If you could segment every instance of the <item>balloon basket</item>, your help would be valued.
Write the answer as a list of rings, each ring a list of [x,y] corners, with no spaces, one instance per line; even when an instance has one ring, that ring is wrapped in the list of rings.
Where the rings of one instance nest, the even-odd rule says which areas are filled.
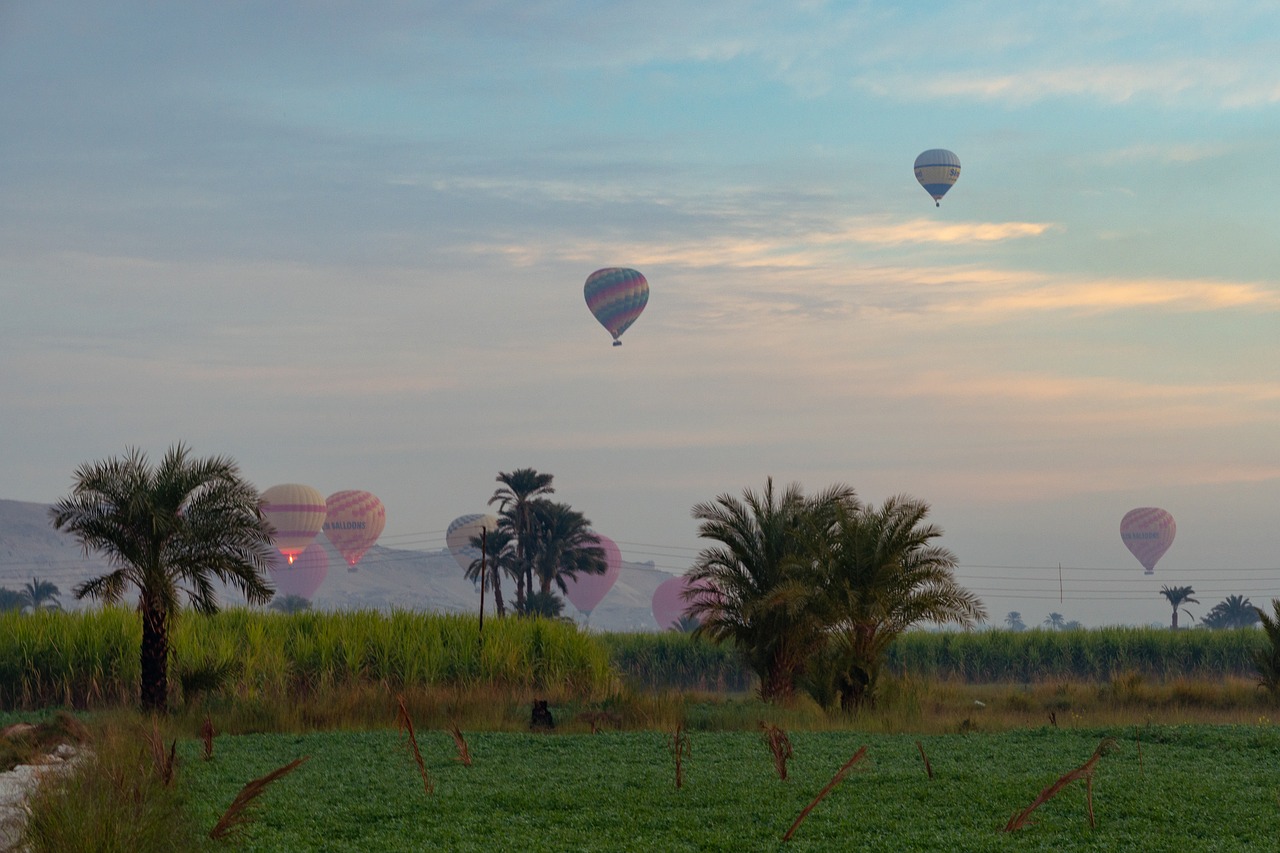
[[[616,347],[621,346],[621,341],[619,340],[614,340],[612,344],[612,346]]]

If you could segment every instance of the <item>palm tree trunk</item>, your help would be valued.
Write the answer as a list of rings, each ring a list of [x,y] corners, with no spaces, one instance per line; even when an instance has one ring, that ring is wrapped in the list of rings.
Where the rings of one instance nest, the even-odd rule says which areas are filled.
[[[496,612],[499,617],[505,617],[505,604],[502,593],[501,586],[501,573],[498,567],[495,565],[492,571],[492,585]]]
[[[164,713],[167,709],[168,683],[167,679],[168,637],[168,615],[164,608],[150,601],[144,595],[142,608],[143,624],[141,651],[141,703],[144,711]]]

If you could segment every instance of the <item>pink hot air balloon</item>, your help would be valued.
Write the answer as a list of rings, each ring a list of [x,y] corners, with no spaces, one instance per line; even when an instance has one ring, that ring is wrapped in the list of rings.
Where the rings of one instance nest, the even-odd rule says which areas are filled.
[[[274,545],[290,563],[308,547],[323,527],[327,511],[323,495],[312,487],[299,484],[280,484],[267,489],[262,495],[262,512],[275,529]]]
[[[323,529],[328,539],[345,559],[351,572],[356,571],[356,564],[375,543],[385,527],[385,508],[379,499],[368,491],[354,490],[343,490],[330,495],[326,500],[327,509]]]
[[[1162,509],[1153,507],[1143,507],[1130,510],[1122,519],[1120,529],[1122,540],[1126,546],[1144,567],[1144,574],[1153,574],[1155,565],[1168,549],[1174,540],[1176,532],[1176,525],[1171,514]]]
[[[297,595],[310,601],[327,576],[329,562],[329,558],[324,548],[318,543],[313,543],[304,550],[290,563],[278,558],[274,559],[268,569],[271,580],[276,588],[277,597]]]
[[[595,539],[604,552],[607,567],[605,572],[599,575],[579,574],[573,579],[566,581],[566,594],[571,603],[589,620],[591,613],[613,586],[619,576],[622,562],[620,550],[614,540],[599,534],[594,534]]]
[[[690,583],[686,576],[675,576],[661,583],[654,592],[652,603],[653,616],[661,629],[665,630],[679,627],[680,620],[686,616],[690,602],[683,597],[686,590],[690,588]],[[701,581],[696,586],[706,591],[707,600],[714,600],[719,597],[707,581]]]

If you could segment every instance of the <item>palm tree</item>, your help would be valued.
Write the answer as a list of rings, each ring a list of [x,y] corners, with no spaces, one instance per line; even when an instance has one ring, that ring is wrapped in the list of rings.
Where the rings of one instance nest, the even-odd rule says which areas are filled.
[[[61,594],[57,585],[49,581],[42,581],[37,578],[33,577],[31,582],[25,585],[19,593],[23,598],[23,609],[29,609],[33,612],[40,609],[62,610],[62,606],[58,598]]]
[[[501,578],[504,573],[513,577],[519,575],[519,563],[516,556],[513,536],[510,532],[502,529],[497,529],[490,531],[486,531],[484,536],[475,536],[471,538],[469,544],[483,555],[469,564],[465,577],[475,583],[480,583],[482,570],[486,572],[485,580],[493,592],[496,612],[499,617],[504,617],[506,613],[501,587]]]
[[[509,473],[500,471],[495,480],[502,484],[489,499],[488,505],[499,504],[500,525],[511,532],[515,540],[515,551],[518,567],[517,596],[516,607],[518,612],[524,612],[526,587],[531,593],[533,589],[533,572],[529,555],[531,551],[531,522],[529,504],[534,498],[555,492],[552,486],[553,475],[540,473],[531,468],[522,468]]]
[[[1052,612],[1044,621],[1044,626],[1055,630],[1062,630],[1067,622],[1061,613]]]
[[[1010,611],[1006,616],[1004,621],[1007,627],[1013,631],[1022,631],[1027,628],[1021,616],[1021,613],[1017,611]]]
[[[539,582],[539,592],[551,594],[553,584],[563,593],[567,593],[566,581],[574,579],[579,574],[602,574],[608,569],[605,555],[590,527],[590,520],[568,505],[540,498],[530,502],[531,534],[531,552],[527,555]]]
[[[1217,604],[1206,614],[1201,618],[1201,625],[1213,629],[1248,628],[1257,625],[1259,621],[1258,609],[1254,607],[1248,598],[1240,595],[1232,595]]]
[[[26,605],[26,599],[21,592],[6,588],[0,586],[0,612],[12,610],[21,611]]]
[[[1171,626],[1174,631],[1178,629],[1178,611],[1184,603],[1200,603],[1193,596],[1195,591],[1191,586],[1171,587],[1166,585],[1162,587],[1160,594],[1166,597],[1172,608],[1172,621]]]
[[[806,497],[797,483],[777,494],[770,477],[762,493],[744,490],[742,500],[723,493],[712,502],[695,504],[691,513],[699,522],[699,537],[719,544],[702,550],[687,575],[692,590],[713,588],[716,595],[690,594],[687,613],[701,623],[694,633],[719,642],[732,641],[760,679],[760,696],[767,701],[789,700],[812,654],[823,644],[825,628],[813,606],[819,590],[809,531],[829,527],[837,504],[857,501],[852,490],[840,485],[813,497]]]
[[[143,709],[161,711],[167,709],[170,618],[178,611],[182,591],[197,612],[214,613],[218,608],[214,579],[237,587],[251,604],[267,604],[274,590],[261,577],[272,555],[272,528],[261,513],[259,492],[240,477],[237,465],[226,456],[192,460],[189,449],[179,443],[170,448],[158,465],[152,467],[144,453],[130,448],[124,456],[81,466],[74,472],[72,494],[49,508],[53,527],[73,533],[86,551],[104,552],[114,570],[76,586],[74,596],[118,603],[130,587],[137,589],[142,620],[141,667],[141,697]]]
[[[1254,654],[1254,660],[1260,676],[1260,686],[1275,694],[1280,694],[1280,599],[1272,599],[1274,616],[1268,614],[1260,608],[1256,609],[1267,639],[1267,647],[1256,650]]]
[[[880,508],[843,504],[838,507],[838,519],[821,556],[824,621],[833,628],[832,641],[824,656],[824,664],[831,668],[844,710],[851,710],[873,700],[885,652],[895,639],[911,626],[922,622],[953,623],[969,629],[986,618],[985,608],[973,593],[959,585],[953,573],[957,560],[953,552],[930,543],[943,534],[940,528],[923,522],[930,510],[927,503],[903,495],[887,499]]]
[[[286,614],[290,614],[308,611],[312,609],[312,605],[311,601],[301,595],[292,594],[273,599],[268,609]]]

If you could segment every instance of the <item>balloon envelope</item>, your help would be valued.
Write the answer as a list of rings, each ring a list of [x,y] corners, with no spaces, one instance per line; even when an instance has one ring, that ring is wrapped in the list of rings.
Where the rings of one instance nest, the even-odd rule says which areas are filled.
[[[1122,540],[1126,546],[1144,567],[1144,574],[1153,574],[1156,564],[1172,544],[1176,534],[1176,525],[1171,514],[1162,509],[1153,507],[1142,507],[1130,510],[1122,519],[1120,529]]]
[[[352,570],[381,534],[385,527],[385,508],[380,500],[370,492],[359,490],[343,490],[330,495],[326,500],[326,517],[322,527],[325,535],[343,557]]]
[[[279,558],[274,559],[268,568],[269,575],[276,589],[276,594],[279,599],[291,595],[297,595],[310,601],[327,576],[329,561],[327,553],[319,543],[313,543],[301,552],[291,563]]]
[[[690,589],[690,581],[684,576],[676,576],[662,582],[655,590],[652,601],[652,609],[653,615],[660,629],[665,630],[678,627],[679,621],[687,615],[687,610],[692,603],[683,598],[686,589]],[[706,595],[713,599],[718,598],[718,594],[706,581],[698,583],[698,588],[706,590]]]
[[[494,516],[483,514],[468,514],[456,518],[448,527],[446,533],[446,545],[457,563],[466,572],[473,562],[481,558],[481,549],[470,544],[472,539],[481,535],[482,530],[486,528],[490,531],[497,530],[498,519]]]
[[[274,545],[290,562],[308,547],[323,527],[327,511],[324,497],[320,492],[309,486],[298,484],[280,484],[267,489],[262,495],[262,512],[275,529]]]
[[[619,576],[622,562],[620,550],[615,542],[609,538],[598,534],[593,535],[604,552],[606,564],[606,571],[600,575],[577,574],[574,579],[566,580],[566,596],[577,609],[589,617],[590,613],[601,601],[613,586]]]
[[[960,174],[961,165],[957,156],[950,151],[943,149],[931,149],[921,153],[915,160],[914,168],[916,179],[935,201],[936,205],[940,207],[940,200],[956,182]]]
[[[594,272],[587,278],[584,288],[584,295],[590,311],[613,338],[615,347],[620,345],[620,336],[634,323],[646,306],[649,295],[649,286],[644,276],[634,269],[622,268],[604,268]]]

